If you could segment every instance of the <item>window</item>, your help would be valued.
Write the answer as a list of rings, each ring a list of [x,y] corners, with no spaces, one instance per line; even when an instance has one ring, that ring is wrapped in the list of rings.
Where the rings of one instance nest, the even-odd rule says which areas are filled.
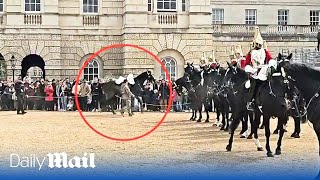
[[[4,0],[0,0],[0,12],[4,12]]]
[[[289,10],[285,10],[281,9],[279,10],[278,11],[278,25],[282,25],[284,26],[288,25],[288,20]]]
[[[30,78],[34,78],[43,77],[43,74],[42,69],[36,66],[29,68],[27,72],[27,74]]]
[[[148,11],[151,12],[152,10],[152,0],[148,0]]]
[[[310,25],[315,26],[319,25],[320,20],[319,16],[320,18],[319,14],[320,16],[320,10],[311,10],[310,13]]]
[[[25,0],[25,11],[28,12],[40,12],[41,10],[41,1],[39,0]]]
[[[157,10],[160,11],[176,11],[176,0],[157,0]]]
[[[162,59],[162,61],[167,69],[171,79],[174,78],[175,78],[176,74],[176,70],[177,66],[176,61],[174,58],[170,57],[166,57]],[[165,71],[161,68],[161,76],[164,77],[166,78],[164,79],[168,79],[168,77],[166,77],[166,75]]]
[[[98,0],[83,0],[83,13],[98,13]]]
[[[182,12],[185,12],[186,10],[186,0],[182,0]]]
[[[99,64],[97,60],[95,59],[91,60],[88,64],[87,67],[84,68],[84,79],[87,79],[85,80],[90,81],[94,79],[95,77],[99,78]]]
[[[212,12],[213,24],[223,24],[224,22],[224,9],[213,9]]]
[[[245,12],[245,24],[248,25],[256,25],[257,23],[257,10],[255,9],[246,9]]]

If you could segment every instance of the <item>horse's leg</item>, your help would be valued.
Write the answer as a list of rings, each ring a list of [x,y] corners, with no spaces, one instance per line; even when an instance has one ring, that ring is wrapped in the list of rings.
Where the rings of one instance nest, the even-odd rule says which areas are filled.
[[[253,126],[254,122],[254,118],[253,115],[254,117],[253,113],[249,112],[248,115],[249,115],[250,127],[251,125],[250,129],[250,133],[247,138],[248,139],[252,139],[252,138],[254,131],[254,124]]]
[[[207,117],[205,121],[205,123],[209,123],[209,117],[210,119],[209,115],[210,109],[210,104],[211,103],[207,102],[205,104],[205,109]]]
[[[220,129],[220,130],[224,130],[226,125],[226,120],[225,115],[222,109],[221,113],[222,117],[222,125]]]
[[[253,124],[254,127],[253,128],[254,134],[253,132],[254,136],[254,141],[258,151],[263,151],[263,148],[260,143],[258,137],[258,129],[260,124],[260,120],[261,114],[259,114],[255,111],[254,119]]]
[[[195,122],[201,122],[202,116],[202,102],[201,105],[198,106],[199,115],[199,119]]]
[[[281,149],[282,139],[285,131],[284,130],[284,125],[286,121],[286,117],[280,117],[282,118],[278,118],[279,130],[279,136],[277,144],[277,146],[276,150],[275,155],[280,155],[281,153]]]
[[[267,157],[274,157],[270,148],[270,116],[267,116],[265,113],[263,116],[263,122],[265,126],[265,129],[266,143]]]
[[[228,151],[231,151],[232,147],[234,133],[238,126],[240,122],[241,118],[234,118],[230,125],[230,134],[229,143],[226,147],[227,152]]]
[[[295,126],[293,134],[290,136],[296,138],[300,138],[300,135],[299,135],[301,131],[301,129],[300,124],[301,126],[300,121],[301,120],[300,117],[295,116],[294,119]]]
[[[144,104],[142,98],[138,97],[135,99],[137,99],[140,105],[141,111],[142,114],[144,109]]]
[[[225,127],[224,131],[229,131],[229,112],[228,114],[229,109],[227,108],[225,110],[225,115],[224,113],[225,117],[226,129]]]
[[[241,118],[242,125],[242,129],[240,133],[240,138],[246,138],[246,135],[243,134],[248,130],[248,115],[249,114],[245,113],[244,117]]]
[[[191,110],[192,108],[192,115],[190,119],[192,122],[194,119],[194,108],[192,106]]]

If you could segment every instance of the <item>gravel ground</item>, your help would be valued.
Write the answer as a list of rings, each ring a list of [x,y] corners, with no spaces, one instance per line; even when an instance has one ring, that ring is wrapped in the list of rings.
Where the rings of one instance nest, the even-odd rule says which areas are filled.
[[[298,173],[307,179],[312,179],[318,172],[318,144],[315,133],[308,124],[302,124],[301,139],[294,139],[290,137],[293,130],[293,120],[289,121],[288,131],[283,140],[282,155],[271,158],[266,157],[266,152],[257,152],[253,140],[240,139],[237,131],[235,138],[232,152],[226,152],[225,148],[228,142],[229,134],[221,131],[216,127],[212,125],[213,120],[209,123],[197,123],[189,121],[190,113],[169,113],[160,127],[146,137],[134,141],[126,142],[113,141],[100,136],[89,128],[80,117],[78,112],[49,112],[29,111],[24,116],[18,115],[13,112],[0,112],[0,138],[0,169],[8,169],[7,173],[14,173],[16,168],[9,168],[10,153],[15,153],[25,157],[33,154],[44,157],[48,153],[65,152],[69,155],[81,156],[84,152],[95,153],[96,170],[91,173],[106,173],[116,175],[138,175],[142,173],[161,174],[165,172],[181,174],[185,173],[213,175],[228,173],[232,174],[249,175],[285,175],[296,177]],[[110,114],[112,113],[86,112],[84,114],[90,124],[100,132],[108,136],[116,138],[131,138],[145,133],[154,127],[164,114],[151,112],[137,113],[132,117]],[[277,135],[271,135],[271,147],[274,152],[276,147]],[[260,143],[265,146],[264,130],[259,130]],[[28,168],[23,172],[33,174],[39,173],[36,169]],[[277,122],[275,118],[271,124],[274,131]],[[212,119],[215,115],[211,113]]]

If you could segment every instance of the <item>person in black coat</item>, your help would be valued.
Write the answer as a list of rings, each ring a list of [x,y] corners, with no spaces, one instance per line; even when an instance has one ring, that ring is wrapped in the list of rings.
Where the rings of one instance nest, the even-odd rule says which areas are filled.
[[[169,87],[168,86],[165,80],[163,79],[159,87],[159,102],[160,100],[161,111],[165,112],[164,111],[166,110],[168,103],[168,99],[170,95],[169,93],[170,93]]]
[[[102,92],[102,88],[101,84],[98,79],[99,78],[95,78],[94,82],[91,85],[92,99],[93,111],[95,111],[99,109],[100,97],[101,99]]]
[[[24,110],[25,109],[24,104],[25,98],[24,85],[21,79],[21,77],[19,77],[19,79],[15,81],[14,88],[16,93],[17,101],[17,114],[21,114],[22,114],[22,115],[26,113]],[[21,110],[21,113],[20,112]]]

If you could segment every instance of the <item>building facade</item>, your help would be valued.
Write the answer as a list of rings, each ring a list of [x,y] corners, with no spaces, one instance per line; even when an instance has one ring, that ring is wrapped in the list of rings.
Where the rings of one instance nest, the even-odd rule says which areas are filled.
[[[316,35],[319,25],[320,1],[316,0],[277,0],[272,0],[267,2],[263,0],[248,1],[242,0],[226,0],[222,1],[214,0],[52,0],[48,1],[40,0],[0,0],[0,59],[6,72],[6,78],[10,80],[14,77],[11,73],[33,76],[45,75],[46,79],[75,78],[81,66],[91,55],[105,46],[113,44],[135,44],[143,47],[159,57],[166,66],[171,76],[175,78],[182,76],[185,63],[190,62],[199,63],[204,51],[207,57],[214,51],[217,61],[227,62],[231,46],[240,43],[246,53],[249,49],[253,36],[254,26],[259,25],[263,38],[267,41],[270,52],[277,53],[283,48],[291,50],[301,48],[314,49],[316,45]],[[110,78],[131,73],[137,74],[148,69],[154,72],[155,78],[166,77],[159,64],[149,55],[140,50],[128,47],[110,49],[100,54],[92,60],[84,70],[82,76],[90,81],[93,77]],[[13,62],[15,67],[11,68]]]

